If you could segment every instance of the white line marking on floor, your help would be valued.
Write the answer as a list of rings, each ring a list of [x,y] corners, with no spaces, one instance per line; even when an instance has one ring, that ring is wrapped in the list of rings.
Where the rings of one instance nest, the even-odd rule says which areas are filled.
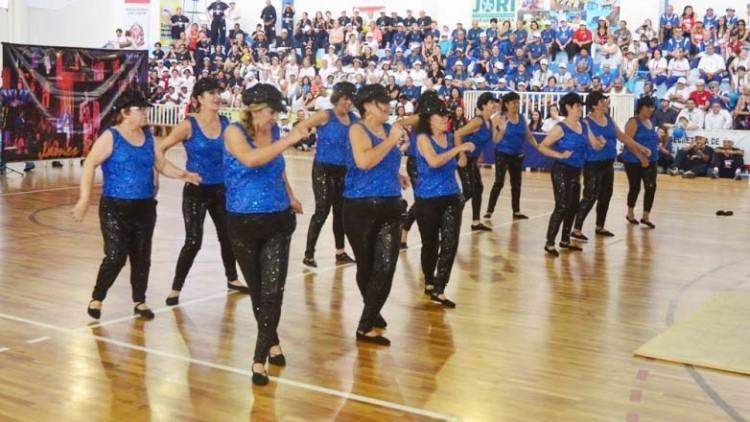
[[[58,191],[77,189],[81,188],[77,185],[73,186],[61,187],[56,188],[42,189],[17,192],[6,193],[0,194],[0,197],[13,196],[23,195],[30,194],[47,192]],[[101,184],[96,184],[93,186],[101,186]]]
[[[4,347],[0,347],[0,353],[2,353],[10,350],[10,348]]]
[[[50,339],[50,337],[48,336],[43,336],[41,337],[40,337],[26,341],[27,344],[34,344],[46,341]]]
[[[98,341],[171,359],[250,377],[252,376],[252,371],[214,363],[132,344],[95,335],[77,330],[62,327],[5,314],[0,314],[0,318],[75,335],[80,334],[88,334]],[[416,408],[401,404],[328,388],[320,386],[269,375],[269,379],[279,384],[285,385],[350,400],[412,414],[447,421],[460,421],[458,417]]]

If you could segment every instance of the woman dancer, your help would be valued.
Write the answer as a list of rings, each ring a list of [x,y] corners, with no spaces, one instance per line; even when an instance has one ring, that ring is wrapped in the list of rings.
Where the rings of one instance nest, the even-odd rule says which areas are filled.
[[[168,307],[179,304],[179,295],[184,285],[187,275],[202,244],[204,219],[208,213],[213,221],[217,232],[228,288],[248,294],[248,289],[239,283],[235,260],[227,232],[226,223],[224,176],[222,165],[223,155],[223,133],[230,121],[218,113],[221,105],[220,95],[221,89],[219,82],[212,78],[203,78],[196,83],[191,94],[192,109],[195,113],[176,126],[172,131],[158,146],[162,153],[179,143],[183,143],[187,154],[186,168],[200,175],[203,181],[200,186],[184,184],[182,210],[186,235],[177,263],[171,291],[166,300]]]
[[[510,174],[513,220],[529,218],[520,212],[520,201],[523,165],[523,141],[527,142],[536,149],[540,146],[531,133],[524,117],[519,113],[520,107],[520,96],[514,92],[509,92],[502,97],[503,108],[506,113],[504,117],[500,119],[496,129],[495,144],[495,180],[490,194],[487,211],[483,218],[489,220],[492,216],[498,199],[504,184],[506,171]]]
[[[197,185],[201,180],[199,175],[179,169],[169,162],[155,145],[153,136],[147,128],[149,103],[140,93],[127,91],[117,100],[115,125],[103,133],[94,144],[84,164],[81,182],[79,199],[72,211],[74,221],[82,221],[88,211],[96,168],[101,164],[103,173],[103,187],[99,209],[100,223],[104,244],[105,257],[100,266],[95,287],[87,311],[92,318],[100,319],[102,303],[128,258],[131,266],[132,299],[135,305],[133,313],[149,320],[155,316],[145,303],[150,265],[152,237],[156,219],[155,180],[154,169],[168,177],[182,180]]]
[[[639,195],[642,182],[644,189],[643,212],[640,223],[654,230],[655,226],[650,219],[650,213],[654,201],[656,189],[658,150],[659,139],[651,119],[655,109],[655,103],[652,97],[642,97],[636,104],[636,115],[627,122],[625,129],[625,133],[639,144],[650,151],[648,158],[649,163],[648,167],[644,167],[637,156],[628,150],[624,151],[621,157],[624,163],[629,185],[627,200],[628,209],[626,218],[630,224],[638,225],[639,221],[634,217],[634,208]]]
[[[388,325],[380,314],[390,292],[399,252],[399,238],[405,203],[401,197],[401,189],[408,186],[408,177],[399,174],[401,159],[400,145],[406,132],[398,122],[391,126],[386,123],[390,114],[390,99],[386,90],[381,84],[365,85],[357,94],[354,103],[362,117],[361,121],[353,125],[349,130],[350,150],[347,156],[347,170],[344,193],[344,229],[353,249],[357,264],[357,283],[364,300],[364,307],[356,333],[357,340],[388,346],[391,342],[379,332]]]
[[[313,191],[315,199],[315,210],[308,229],[306,250],[302,264],[312,267],[318,267],[314,257],[316,244],[321,230],[331,209],[333,210],[333,228],[335,243],[337,264],[347,264],[355,262],[345,251],[345,239],[341,209],[346,170],[345,161],[349,128],[358,118],[350,111],[356,90],[354,84],[347,82],[340,82],[333,86],[331,101],[334,106],[332,110],[320,111],[301,123],[307,129],[317,128],[318,143],[312,170]]]
[[[598,152],[589,146],[586,153],[586,160],[583,171],[583,195],[576,216],[571,237],[579,241],[589,241],[581,229],[588,214],[596,202],[596,235],[610,237],[615,235],[604,228],[611,197],[613,192],[614,174],[614,169],[613,165],[617,155],[617,141],[622,141],[626,148],[632,152],[644,168],[649,166],[648,158],[651,153],[647,148],[641,146],[629,136],[622,132],[613,120],[608,116],[609,106],[608,97],[600,92],[596,91],[589,94],[587,98],[587,106],[590,112],[586,120],[587,126],[594,136],[603,138],[607,144]]]
[[[229,126],[225,132],[224,170],[226,187],[226,208],[228,212],[228,229],[233,251],[248,286],[258,330],[252,368],[252,382],[257,385],[266,385],[269,381],[265,368],[266,360],[276,366],[284,366],[286,362],[281,349],[277,329],[280,319],[284,287],[288,269],[290,241],[296,226],[295,213],[302,213],[302,207],[295,197],[287,180],[282,152],[295,144],[307,134],[307,130],[299,124],[287,136],[280,139],[280,131],[276,123],[277,113],[286,111],[281,94],[275,87],[265,84],[257,84],[243,93],[243,103],[247,106],[241,122]]]
[[[465,143],[459,146],[454,146],[452,134],[447,134],[449,110],[436,96],[425,101],[420,108],[416,140],[417,144],[416,155],[418,174],[415,187],[415,204],[417,221],[423,244],[421,251],[421,263],[425,281],[425,294],[429,295],[431,300],[449,308],[455,308],[455,303],[445,297],[444,291],[449,279],[457,250],[463,205],[460,189],[456,181],[455,174],[457,167],[456,156],[462,152],[471,153],[475,147],[473,143]]]
[[[544,249],[549,255],[556,257],[560,254],[555,247],[555,240],[562,223],[563,229],[561,237],[560,248],[581,252],[581,248],[570,243],[570,234],[580,198],[580,173],[585,161],[587,145],[598,151],[604,147],[605,141],[600,138],[595,138],[581,119],[582,111],[582,101],[580,95],[573,93],[568,93],[559,100],[559,108],[565,119],[552,129],[539,146],[539,151],[543,154],[556,160],[552,167],[551,176],[555,201],[555,207],[548,224],[547,239]]]
[[[458,161],[460,178],[462,183],[465,201],[472,200],[472,231],[491,231],[492,229],[481,222],[480,217],[483,186],[477,161],[482,153],[486,144],[496,138],[496,128],[492,121],[494,115],[501,105],[491,92],[485,92],[479,96],[476,106],[479,112],[478,116],[454,133],[454,140],[457,146],[467,141],[475,145],[474,151],[468,155],[462,153]],[[494,116],[495,122],[499,122],[500,116]]]

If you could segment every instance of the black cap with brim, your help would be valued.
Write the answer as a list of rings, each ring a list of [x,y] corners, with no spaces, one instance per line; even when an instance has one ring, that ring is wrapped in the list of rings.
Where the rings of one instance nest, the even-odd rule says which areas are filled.
[[[356,97],[357,90],[356,86],[351,82],[343,81],[344,82],[339,82],[334,85],[331,96],[331,102],[336,103],[338,99],[343,98],[348,98],[352,100]]]
[[[203,93],[221,89],[221,87],[219,83],[216,79],[208,77],[209,78],[203,78],[197,81],[194,86],[191,97],[195,98],[200,97]]]
[[[604,95],[602,92],[598,91],[593,91],[587,96],[586,100],[586,104],[588,108],[591,108],[597,105],[600,101],[608,99],[608,96]]]
[[[121,110],[133,107],[146,108],[154,106],[138,91],[125,91],[115,102],[114,110]]]
[[[361,88],[354,99],[354,103],[358,108],[365,104],[371,102],[384,103],[389,103],[391,99],[385,87],[379,84],[370,84]]]
[[[419,113],[422,116],[433,116],[431,115],[448,116],[450,113],[450,111],[445,105],[442,101],[436,98],[431,98],[424,102],[421,106]]]
[[[242,95],[243,104],[247,106],[255,104],[265,104],[273,110],[277,112],[286,112],[287,108],[283,100],[282,95],[278,89],[269,84],[256,84],[256,85],[244,91]]]

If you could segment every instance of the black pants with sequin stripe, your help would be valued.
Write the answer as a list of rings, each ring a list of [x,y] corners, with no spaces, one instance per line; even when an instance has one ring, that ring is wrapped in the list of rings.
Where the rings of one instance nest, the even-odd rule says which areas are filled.
[[[480,170],[478,164],[478,157],[467,157],[467,166],[458,169],[459,177],[461,181],[465,201],[471,200],[472,204],[472,217],[474,221],[478,221],[480,218],[483,187]]]
[[[580,200],[581,186],[580,181],[581,169],[557,162],[551,168],[551,176],[555,203],[555,207],[549,221],[547,233],[547,245],[554,245],[556,237],[562,223],[562,229],[561,242],[569,242],[573,224]]]
[[[281,212],[262,214],[242,214],[228,213],[228,228],[233,251],[249,289],[258,331],[253,362],[265,364],[270,347],[280,344],[277,330],[280,320],[284,289],[288,270],[291,237],[296,227],[296,216],[289,210]]]
[[[416,218],[422,240],[421,259],[421,264],[425,280],[425,284],[434,286],[433,292],[438,295],[443,293],[450,277],[458,247],[462,213],[464,202],[460,194],[426,199],[416,199]]]
[[[223,185],[203,185],[197,186],[190,184],[185,184],[183,191],[182,211],[184,220],[186,237],[177,262],[172,289],[178,291],[182,290],[187,275],[202,245],[203,235],[203,227],[207,212],[214,223],[220,246],[222,260],[225,270],[225,274],[229,282],[238,278],[235,260],[227,232],[227,221],[225,206],[225,189]]]
[[[333,211],[333,230],[336,249],[344,249],[345,235],[343,227],[342,206],[344,183],[346,172],[346,167],[342,166],[323,164],[314,161],[312,171],[313,192],[315,200],[315,211],[311,219],[308,230],[305,257],[310,258],[314,257],[316,244],[323,226],[328,216],[329,212]]]
[[[586,163],[583,170],[583,195],[576,216],[574,227],[577,231],[581,229],[587,216],[596,202],[596,228],[603,228],[605,224],[611,198],[613,193],[614,173],[613,160],[600,160]]]
[[[520,202],[524,156],[522,154],[518,155],[512,155],[496,152],[495,159],[495,180],[491,190],[488,204],[487,213],[493,213],[502,189],[504,187],[506,171],[510,176],[512,210],[514,214],[520,213]]]
[[[153,199],[135,200],[130,200],[101,197],[99,209],[100,225],[104,243],[104,249],[105,257],[100,266],[95,287],[92,294],[92,300],[103,301],[106,297],[107,293],[129,258],[131,267],[130,280],[132,288],[132,299],[134,303],[145,302],[151,259],[152,240],[156,219],[156,207],[157,201]]]
[[[643,207],[643,212],[650,212],[654,202],[657,183],[657,165],[653,161],[648,168],[643,168],[639,163],[624,163],[625,171],[628,179],[629,187],[627,198],[627,204],[628,208],[634,208],[641,190],[641,183],[643,183],[644,192]]]
[[[405,201],[399,197],[387,198],[345,199],[343,207],[345,231],[350,242],[355,256],[357,268],[356,275],[357,284],[364,301],[364,308],[358,326],[358,331],[366,333],[372,329],[389,295],[399,254],[400,242],[400,234],[402,227],[402,215],[405,211],[406,205]]]
[[[417,181],[417,168],[416,157],[408,156],[406,164],[407,173],[413,190],[415,188]],[[415,203],[410,206],[408,210],[404,215],[403,230],[409,231],[416,219]]]

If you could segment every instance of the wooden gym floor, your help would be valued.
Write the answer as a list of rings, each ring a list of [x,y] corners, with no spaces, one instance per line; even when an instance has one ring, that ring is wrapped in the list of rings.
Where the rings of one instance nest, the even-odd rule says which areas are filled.
[[[25,178],[10,173],[0,179],[0,421],[123,421],[338,420],[595,421],[683,421],[746,420],[750,418],[750,378],[637,358],[631,352],[720,291],[750,291],[749,251],[750,208],[747,182],[680,179],[660,175],[654,213],[655,231],[625,225],[626,185],[624,174],[618,173],[608,226],[617,237],[592,240],[581,253],[546,259],[542,250],[547,220],[553,205],[548,174],[524,173],[522,207],[531,219],[515,223],[510,220],[508,191],[503,191],[491,233],[468,233],[470,209],[466,209],[459,253],[447,294],[459,304],[455,311],[438,308],[423,297],[418,232],[414,230],[407,251],[401,254],[391,296],[384,311],[393,345],[389,348],[355,344],[354,333],[361,305],[353,266],[335,267],[330,217],[318,244],[319,269],[310,272],[301,265],[307,228],[314,205],[310,182],[311,156],[292,153],[287,163],[294,187],[306,210],[294,236],[280,334],[288,362],[286,369],[271,368],[272,384],[253,388],[249,377],[255,330],[249,297],[227,293],[212,224],[207,224],[204,245],[189,276],[178,307],[166,308],[164,304],[184,235],[180,209],[181,183],[162,179],[148,300],[158,317],[150,323],[133,318],[127,268],[104,303],[102,323],[92,326],[85,312],[102,254],[96,205],[81,225],[71,222],[68,211],[76,199],[79,167],[71,161],[61,170],[42,165]],[[491,170],[484,170],[485,202],[492,179]],[[715,217],[716,209],[733,209],[734,217]],[[175,162],[184,162],[183,151],[170,152]],[[585,228],[586,235],[593,231],[593,214]]]

